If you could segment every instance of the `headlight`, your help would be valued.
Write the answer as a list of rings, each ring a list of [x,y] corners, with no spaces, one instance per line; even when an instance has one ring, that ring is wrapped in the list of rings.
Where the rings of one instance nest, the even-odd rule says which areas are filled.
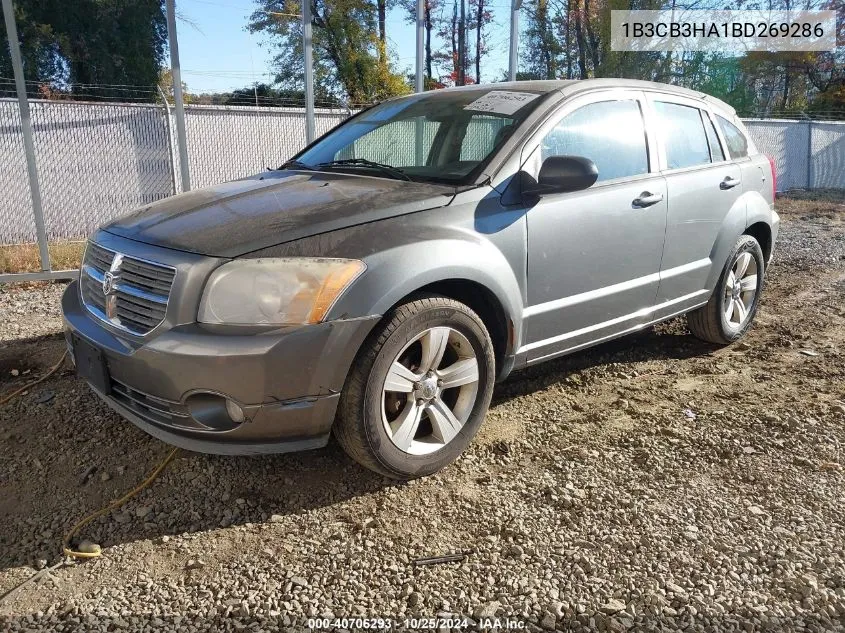
[[[317,323],[322,321],[337,298],[365,270],[365,264],[359,260],[319,258],[269,258],[249,260],[236,260],[223,265],[214,272],[206,285],[197,318],[201,323],[242,325],[251,324],[265,324],[272,325]]]

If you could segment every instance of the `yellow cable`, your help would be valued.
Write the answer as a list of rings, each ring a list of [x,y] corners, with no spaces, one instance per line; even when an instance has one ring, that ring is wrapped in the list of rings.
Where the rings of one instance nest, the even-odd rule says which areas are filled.
[[[95,519],[108,513],[121,506],[153,482],[177,455],[181,449],[174,447],[165,458],[150,474],[143,482],[119,499],[88,515],[76,523],[66,535],[63,540],[62,547],[64,555],[76,558],[93,558],[101,556],[101,551],[93,552],[81,552],[73,550],[69,547],[71,538],[83,527]],[[58,362],[43,376],[23,386],[0,399],[0,405],[4,405],[16,396],[30,388],[42,382],[55,373],[63,363],[68,353],[66,349]]]
[[[101,552],[81,552],[70,549],[69,545],[72,538],[80,529],[95,519],[108,513],[121,506],[153,482],[176,456],[180,450],[179,448],[173,448],[163,461],[157,466],[143,482],[119,499],[92,513],[82,519],[74,525],[64,538],[62,543],[64,555],[76,558],[93,558],[101,556]]]
[[[23,386],[0,399],[0,406],[5,404],[21,393],[38,384],[45,380],[57,371],[67,356],[67,349],[65,351],[57,363],[43,376]]]

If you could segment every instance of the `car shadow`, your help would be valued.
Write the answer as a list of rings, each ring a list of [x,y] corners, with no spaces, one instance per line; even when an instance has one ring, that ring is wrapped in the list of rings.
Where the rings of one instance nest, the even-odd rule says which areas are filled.
[[[679,360],[707,355],[720,348],[692,336],[686,328],[684,318],[679,318],[595,346],[513,372],[505,381],[499,384],[494,392],[492,406],[538,391],[564,380],[572,373],[598,366],[612,364],[625,366],[657,360]]]
[[[79,518],[104,506],[138,484],[171,450],[113,413],[74,375],[68,362],[57,374],[0,409],[0,569],[37,564],[39,559],[50,564],[59,560],[62,536]],[[159,479],[124,506],[88,525],[79,536],[105,547],[187,533],[196,533],[252,523],[281,522],[297,527],[300,514],[328,506],[342,506],[332,519],[339,516],[353,525],[363,520],[361,506],[354,500],[407,486],[359,467],[332,441],[326,448],[299,454],[235,457],[181,452]],[[652,329],[516,373],[494,390],[494,406],[565,379],[570,373],[605,363],[629,364],[657,359],[680,359],[709,353],[713,348],[684,333],[682,327]],[[38,341],[40,366],[31,375],[41,375],[64,351],[64,340],[49,336]],[[17,341],[4,349],[6,358],[16,356]],[[23,341],[19,344],[28,349],[37,341]]]
[[[56,563],[60,558],[62,540],[68,529],[84,516],[103,507],[138,485],[169,454],[171,447],[151,437],[118,416],[95,396],[67,362],[52,376],[0,408],[0,569]],[[305,453],[239,457],[208,455],[182,451],[152,484],[123,506],[83,528],[75,542],[85,539],[105,547],[187,533],[197,533],[246,524],[297,518],[303,512],[327,506],[333,506],[405,485],[359,467],[333,441],[326,448]],[[38,363],[18,349],[30,352],[36,341],[13,341],[1,351],[9,366],[31,368],[31,372],[6,382],[0,389],[1,396],[44,374],[65,350],[62,337],[45,337],[39,341]],[[354,524],[356,511],[350,507],[349,520]]]

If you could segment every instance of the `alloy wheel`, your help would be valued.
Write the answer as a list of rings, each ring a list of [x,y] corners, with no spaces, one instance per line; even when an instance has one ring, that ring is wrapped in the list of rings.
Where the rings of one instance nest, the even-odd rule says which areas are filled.
[[[401,451],[415,455],[424,455],[441,449],[459,434],[469,418],[475,404],[479,380],[479,366],[473,347],[465,336],[453,328],[442,326],[424,330],[405,346],[392,362],[382,389],[382,418],[385,429],[392,443]]]
[[[745,251],[739,254],[730,271],[726,280],[723,307],[725,319],[730,326],[736,328],[742,327],[748,318],[756,296],[758,287],[758,267],[757,262],[750,252]]]

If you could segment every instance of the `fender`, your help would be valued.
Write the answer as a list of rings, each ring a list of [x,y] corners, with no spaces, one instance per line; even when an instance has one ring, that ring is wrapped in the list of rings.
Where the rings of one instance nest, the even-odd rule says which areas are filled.
[[[253,257],[334,257],[359,259],[366,264],[366,269],[338,299],[326,315],[325,320],[358,319],[383,315],[404,298],[425,286],[444,281],[468,281],[483,287],[496,301],[511,332],[506,341],[499,378],[507,375],[513,365],[514,355],[522,340],[524,296],[521,283],[526,273],[526,236],[524,210],[515,210],[500,206],[500,194],[490,186],[458,194],[448,206],[362,224],[285,243],[249,254]]]
[[[328,312],[326,320],[357,318],[383,314],[413,292],[433,283],[449,280],[463,280],[477,283],[489,291],[498,302],[514,331],[505,349],[506,358],[512,356],[522,337],[523,294],[515,270],[523,272],[525,258],[524,219],[520,218],[489,237],[475,230],[475,204],[445,207],[413,216],[417,221],[402,217],[352,227],[291,242],[254,254],[258,256],[310,256],[356,258],[365,262],[367,268],[338,299]],[[503,255],[503,248],[512,254],[523,266],[515,266]],[[502,243],[502,249],[494,243],[494,239]]]
[[[368,270],[355,282],[355,292],[345,294],[330,311],[329,318],[338,318],[345,314],[364,315],[383,314],[409,294],[432,283],[448,280],[464,280],[477,283],[491,292],[500,305],[507,320],[512,324],[513,332],[506,348],[506,355],[511,357],[522,338],[522,294],[512,268],[500,250],[489,241],[454,227],[437,232],[453,234],[436,236],[420,241],[420,231],[416,231],[415,242],[395,246],[372,254],[364,258]]]
[[[747,203],[748,193],[743,193],[736,200],[724,218],[709,255],[711,262],[710,270],[704,287],[710,292],[715,288],[728,257],[737,239],[743,232],[747,226]]]
[[[767,253],[764,245],[760,245],[763,246],[767,264],[771,261],[778,235],[780,221],[777,213],[763,195],[758,193],[749,197],[747,205],[747,226],[751,226],[762,222],[768,226],[770,233],[770,239],[768,251]]]
[[[760,193],[755,191],[751,191],[742,195],[746,198],[747,213],[746,222],[746,227],[759,222],[763,222],[771,227],[773,223],[773,211],[770,205]]]
[[[725,217],[710,253],[711,267],[705,287],[712,291],[716,285],[729,255],[738,237],[743,234],[748,227],[759,222],[765,222],[773,231],[773,241],[775,236],[773,226],[773,211],[758,191],[749,191],[743,193],[736,201]]]

